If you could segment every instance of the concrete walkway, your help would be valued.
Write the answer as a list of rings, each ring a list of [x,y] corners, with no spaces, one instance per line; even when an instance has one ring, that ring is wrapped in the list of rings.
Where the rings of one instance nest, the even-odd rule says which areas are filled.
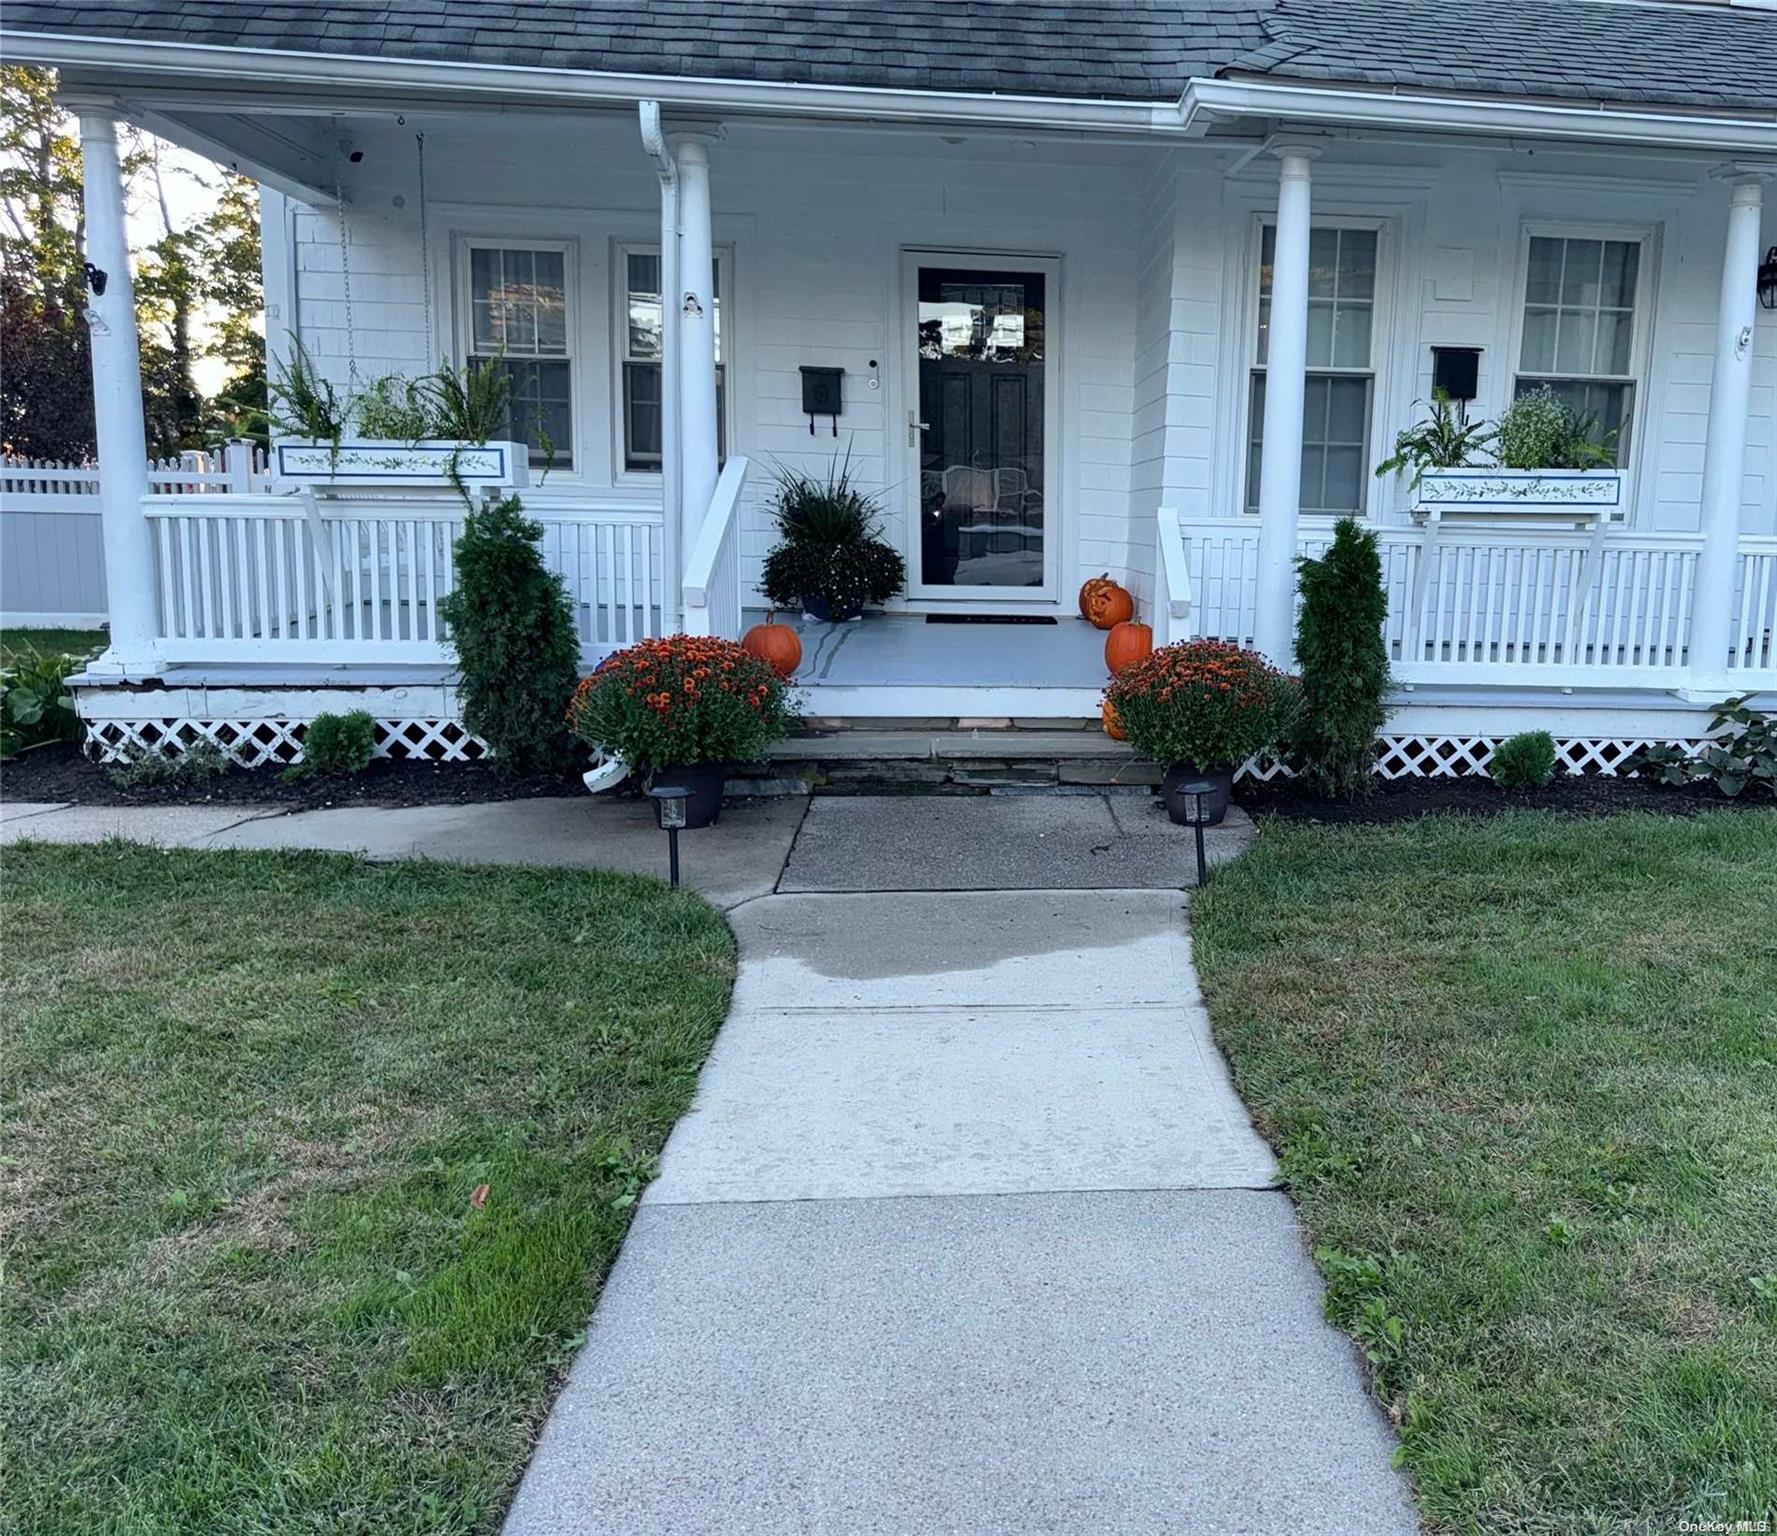
[[[957,799],[822,799],[730,807],[718,828],[686,836],[686,875],[729,911],[742,959],[731,1012],[601,1297],[590,1331],[509,1514],[506,1536],[1160,1536],[1300,1532],[1410,1536],[1419,1528],[1403,1483],[1388,1465],[1394,1438],[1364,1391],[1351,1345],[1320,1319],[1321,1288],[1267,1151],[1234,1092],[1198,998],[1184,916],[1191,844],[1138,794]],[[660,871],[662,840],[641,805],[566,799],[407,810],[100,809],[10,805],[0,812],[0,841],[118,836],[204,847],[294,847]],[[1212,857],[1229,858],[1252,836],[1242,817],[1211,836]]]
[[[996,1536],[1316,1532],[1408,1536],[1419,1528],[1403,1483],[1388,1464],[1394,1439],[1363,1388],[1351,1346],[1320,1319],[1320,1287],[1270,1157],[1233,1090],[1198,999],[1179,885],[1188,868],[1184,839],[1138,799],[815,800],[775,894],[731,913],[743,960],[734,999],[690,1112],[675,1129],[509,1517],[506,1536],[803,1536]],[[820,886],[874,881],[895,891],[813,894]],[[1089,889],[1118,869],[1148,889]],[[1216,835],[1224,852],[1250,834],[1236,826]],[[964,878],[1013,889],[949,890]]]

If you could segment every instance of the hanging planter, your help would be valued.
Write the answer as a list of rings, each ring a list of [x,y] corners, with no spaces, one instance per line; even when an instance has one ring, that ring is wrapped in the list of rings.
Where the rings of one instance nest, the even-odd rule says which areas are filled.
[[[510,441],[472,442],[454,439],[427,439],[414,442],[369,439],[335,442],[305,438],[274,439],[271,466],[274,481],[285,489],[303,486],[426,488],[522,488],[529,484],[529,450],[526,444]]]

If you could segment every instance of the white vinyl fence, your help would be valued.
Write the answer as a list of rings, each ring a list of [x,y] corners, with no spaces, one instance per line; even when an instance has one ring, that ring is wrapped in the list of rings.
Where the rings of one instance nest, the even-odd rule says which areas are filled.
[[[106,616],[105,582],[96,466],[0,456],[0,622],[17,627],[86,627],[101,624]],[[248,442],[232,442],[212,452],[189,452],[149,464],[150,490],[160,494],[244,494],[264,492],[270,486],[265,451]]]

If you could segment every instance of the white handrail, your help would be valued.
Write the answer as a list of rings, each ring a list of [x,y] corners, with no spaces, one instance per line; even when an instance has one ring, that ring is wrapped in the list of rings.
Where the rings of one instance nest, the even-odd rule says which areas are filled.
[[[715,635],[735,630],[728,638],[737,638],[740,607],[738,563],[738,510],[748,468],[747,458],[731,455],[721,473],[707,514],[690,549],[682,591],[687,633]]]
[[[1156,604],[1156,617],[1162,620],[1161,643],[1166,644],[1189,636],[1194,597],[1187,550],[1178,509],[1162,505],[1157,512],[1157,542],[1160,559],[1160,596],[1164,596],[1164,611]]]

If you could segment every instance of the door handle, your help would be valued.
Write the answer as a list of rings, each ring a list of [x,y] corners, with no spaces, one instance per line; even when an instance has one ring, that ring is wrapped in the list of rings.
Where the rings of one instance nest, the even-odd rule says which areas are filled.
[[[919,432],[930,430],[929,424],[917,419],[917,412],[911,410],[907,413],[908,425],[908,446],[916,449],[919,445]]]

